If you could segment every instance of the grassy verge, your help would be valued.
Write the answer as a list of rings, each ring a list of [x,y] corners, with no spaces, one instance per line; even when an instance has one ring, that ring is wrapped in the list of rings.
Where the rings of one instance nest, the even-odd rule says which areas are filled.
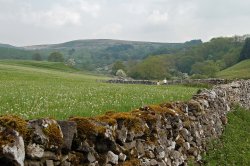
[[[212,84],[204,83],[187,83],[185,84],[181,84],[184,86],[189,87],[202,88],[210,89],[214,86]]]
[[[209,166],[229,166],[233,165],[248,166],[250,165],[250,111],[237,107],[234,112],[229,113],[228,116],[229,123],[228,123],[222,136],[220,139],[212,141],[209,150],[204,157],[205,164]]]

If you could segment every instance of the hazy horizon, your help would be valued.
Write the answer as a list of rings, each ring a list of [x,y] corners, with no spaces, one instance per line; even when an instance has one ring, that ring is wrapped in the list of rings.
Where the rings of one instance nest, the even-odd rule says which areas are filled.
[[[129,40],[117,39],[113,39],[98,38],[94,39],[75,39],[67,41],[58,42],[56,43],[43,43],[39,44],[23,45],[14,45],[7,43],[2,43],[0,40],[0,44],[5,44],[9,45],[8,44],[12,46],[22,47],[37,46],[48,45],[61,44],[74,41],[80,41],[95,40],[108,40],[121,41],[136,42],[147,42],[151,43],[149,42],[156,43],[182,43],[187,42],[193,40],[202,40],[200,39],[191,39],[186,41],[174,42],[168,41],[170,42],[163,42],[151,41],[147,41],[133,40]],[[204,42],[203,40],[202,42]]]
[[[97,39],[108,39],[151,42],[172,43],[178,43],[200,38],[203,41],[207,41],[214,37],[226,36],[243,35],[249,33],[250,25],[249,19],[250,13],[248,6],[250,6],[250,1],[244,0],[223,0],[219,1],[211,0],[192,0],[188,1],[182,0],[138,0],[134,1],[130,0],[62,0],[48,1],[50,0],[39,1],[25,0],[21,1],[15,0],[0,0],[0,43],[9,44],[16,46],[25,46],[62,43],[74,40]]]

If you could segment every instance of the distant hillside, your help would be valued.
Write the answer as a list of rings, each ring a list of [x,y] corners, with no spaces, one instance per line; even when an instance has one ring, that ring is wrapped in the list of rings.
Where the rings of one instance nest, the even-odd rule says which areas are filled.
[[[242,61],[239,63],[238,63],[235,65],[231,67],[221,71],[217,74],[217,77],[229,79],[237,79],[235,78],[242,79],[249,79],[250,77],[250,59]]]
[[[40,69],[53,70],[65,72],[77,72],[78,70],[74,68],[68,66],[61,62],[54,62],[40,61],[22,60],[0,60],[0,65],[7,65],[16,66],[27,67]]]
[[[10,59],[31,60],[33,55],[36,53],[40,54],[43,60],[47,60],[50,53],[57,51],[63,53],[65,60],[70,59],[74,59],[76,63],[76,67],[78,68],[90,70],[95,70],[98,68],[105,68],[105,66],[109,66],[117,61],[129,61],[127,60],[139,61],[145,58],[150,55],[165,54],[174,53],[185,50],[190,47],[201,44],[201,40],[193,40],[188,42],[182,43],[163,43],[151,42],[129,41],[118,40],[104,39],[90,39],[88,40],[79,40],[71,41],[59,44],[52,44],[38,45],[22,47],[16,47],[6,44],[0,44],[0,59]]]
[[[9,48],[16,48],[14,46],[7,44],[0,43],[0,47]]]
[[[118,60],[122,61],[135,60],[140,60],[150,55],[161,54],[175,53],[186,49],[192,46],[200,44],[201,42],[200,40],[196,40],[184,43],[162,43],[150,42],[128,41],[119,40],[101,39],[91,39],[87,40],[77,40],[59,44],[44,45],[30,46],[25,47],[26,50],[39,52],[46,58],[51,52],[55,51],[59,51],[63,53],[66,59],[70,58],[74,58],[77,64],[77,67],[86,69],[93,70],[98,67],[103,67],[111,64]]]
[[[212,39],[208,42],[204,43],[200,40],[193,40],[183,43],[162,43],[152,42],[130,41],[103,39],[75,40],[59,44],[50,44],[30,46],[20,48],[4,44],[0,44],[0,59],[32,60],[33,55],[37,53],[41,55],[42,60],[47,60],[49,55],[53,52],[57,51],[63,53],[65,61],[72,58],[76,63],[76,68],[104,73],[110,73],[113,62],[123,61],[127,68],[127,74],[132,77],[140,79],[152,79],[178,77],[182,75],[181,73],[196,74],[204,76],[213,77],[215,73],[222,69],[227,68],[237,63],[243,44],[234,38],[225,38],[221,37]]]
[[[32,55],[34,54],[34,51],[25,50],[22,48],[15,47],[13,46],[4,44],[0,44],[0,59],[21,59],[23,60],[32,59]]]
[[[102,48],[109,49],[113,47],[119,47],[124,46],[126,47],[122,49],[128,49],[132,47],[127,48],[126,46],[131,45],[129,46],[139,47],[137,46],[150,47],[148,46],[156,47],[167,46],[171,48],[178,46],[185,45],[200,44],[200,41],[201,40],[193,40],[195,41],[199,41],[197,44],[197,42],[193,42],[179,43],[165,43],[153,42],[133,41],[118,40],[106,39],[88,39],[84,40],[76,40],[58,44],[39,45],[29,46],[23,47],[30,50],[31,49],[56,49],[70,49],[68,48],[83,49],[85,48],[90,49],[94,49],[98,48],[98,49]]]

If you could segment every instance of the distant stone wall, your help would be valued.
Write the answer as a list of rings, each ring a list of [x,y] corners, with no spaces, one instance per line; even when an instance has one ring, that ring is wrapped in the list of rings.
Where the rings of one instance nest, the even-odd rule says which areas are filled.
[[[112,83],[127,84],[137,84],[152,85],[156,85],[157,83],[158,82],[147,80],[131,80],[117,79],[111,79],[113,80],[104,81],[108,83]]]
[[[177,102],[146,106],[135,110],[131,112],[121,113],[108,112],[104,115],[91,118],[77,117],[73,117],[66,121],[58,121],[51,119],[39,119],[26,121],[18,117],[9,115],[0,117],[0,165],[39,166],[76,166],[80,165],[97,166],[110,166],[114,165],[127,166],[135,166],[139,165],[152,166],[156,165],[161,166],[170,166],[187,165],[188,159],[201,160],[201,153],[206,150],[207,142],[214,138],[218,138],[223,132],[224,126],[227,122],[226,114],[230,111],[231,104],[238,103],[246,108],[250,108],[250,81],[238,81],[225,85],[221,85],[209,90],[203,90],[196,94],[189,102]]]
[[[202,83],[214,85],[226,84],[230,82],[229,81],[225,79],[185,79],[181,80],[167,80],[167,83],[165,84],[160,83],[163,85],[167,85],[184,84],[200,84]],[[131,80],[117,79],[114,79],[106,81],[108,83],[112,83],[129,84],[138,84],[153,85],[157,85],[157,83],[156,81],[144,80]]]

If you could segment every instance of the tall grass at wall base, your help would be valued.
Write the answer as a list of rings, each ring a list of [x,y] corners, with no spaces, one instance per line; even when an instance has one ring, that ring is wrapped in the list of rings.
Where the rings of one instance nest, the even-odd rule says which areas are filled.
[[[214,85],[206,83],[187,83],[183,84],[180,84],[187,87],[200,88],[211,89]]]
[[[234,165],[245,166],[249,166],[250,164],[250,110],[246,110],[242,108],[238,107],[235,107],[233,112],[228,113],[228,123],[225,128],[224,132],[221,138],[216,140],[211,141],[210,146],[209,144],[209,149],[203,157],[203,161],[205,165],[210,166],[229,166]]]

